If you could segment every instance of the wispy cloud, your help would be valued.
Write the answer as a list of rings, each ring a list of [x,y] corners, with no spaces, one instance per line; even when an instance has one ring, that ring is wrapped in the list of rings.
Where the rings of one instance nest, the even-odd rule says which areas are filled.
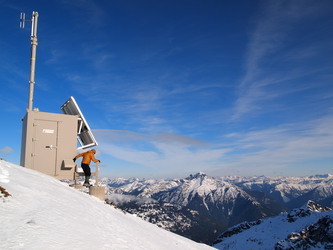
[[[106,17],[106,13],[102,7],[96,1],[88,0],[78,0],[74,1],[66,0],[60,0],[63,2],[63,6],[66,6],[71,12],[76,14],[81,13],[81,16],[78,16],[78,20],[76,24],[81,25],[83,19],[84,20],[86,21],[84,23],[96,28],[104,23],[103,22],[103,21]]]
[[[221,143],[214,144],[194,139],[188,136],[172,134],[145,134],[127,131],[109,130],[93,130],[99,142],[102,154],[107,155],[136,167],[138,172],[143,168],[150,168],[156,176],[170,176],[174,173],[185,175],[198,171],[203,171],[213,175],[229,175],[233,174],[242,175],[277,175],[303,173],[312,173],[314,165],[310,162],[325,161],[330,162],[333,158],[332,152],[333,146],[333,133],[331,127],[333,123],[333,116],[329,115],[312,121],[281,125],[270,129],[258,130],[249,132],[228,134],[221,138]]]
[[[301,78],[311,70],[316,70],[323,65],[317,65],[310,69],[303,60],[307,59],[314,59],[319,53],[323,53],[322,48],[327,46],[312,45],[302,41],[298,41],[299,46],[293,46],[294,40],[299,40],[297,27],[305,27],[301,23],[317,16],[325,7],[312,1],[266,1],[255,25],[254,30],[250,35],[249,40],[245,63],[245,73],[238,89],[238,96],[234,106],[234,113],[231,120],[237,120],[245,115],[254,114],[268,111],[262,108],[263,104],[268,101],[283,96],[286,92],[282,89],[286,87],[291,88],[290,84],[286,86],[287,81],[281,79],[294,79]],[[312,32],[310,27],[308,33]],[[301,57],[303,61],[299,64]]]
[[[196,125],[200,126],[200,121],[193,122],[200,117],[191,115],[202,107],[206,103],[210,105],[211,101],[223,87],[219,84],[214,83],[200,84],[183,84],[178,74],[164,75],[156,78],[152,77],[148,74],[131,76],[112,74],[96,71],[95,75],[86,77],[84,74],[68,74],[67,79],[75,89],[76,92],[86,96],[87,100],[99,107],[102,111],[100,115],[105,114],[103,118],[111,123],[117,122],[117,118],[121,115],[122,128],[127,129],[133,129],[131,126],[135,123],[135,130],[147,133],[179,133],[180,127],[192,126]],[[200,115],[206,117],[205,113],[200,113]],[[200,108],[194,108],[188,109],[196,106]]]
[[[191,173],[202,170],[208,166],[216,165],[221,158],[228,150],[224,149],[216,149],[204,142],[183,135],[167,134],[145,134],[126,131],[104,130],[93,130],[100,144],[100,149],[102,153],[123,161],[136,165],[139,170],[142,167],[150,167],[155,173],[160,175],[180,172],[187,173]]]
[[[309,169],[305,170],[305,165],[310,162],[317,162],[321,160],[332,161],[333,157],[332,151],[333,147],[333,133],[331,127],[333,123],[333,116],[329,115],[312,121],[281,125],[275,128],[228,135],[228,139],[233,138],[232,144],[224,146],[233,149],[224,158],[221,164],[221,168],[220,172],[226,171],[231,172],[235,169],[245,175],[256,174],[263,174],[267,175],[277,173],[281,174],[286,173],[294,173],[298,171],[309,172]]]

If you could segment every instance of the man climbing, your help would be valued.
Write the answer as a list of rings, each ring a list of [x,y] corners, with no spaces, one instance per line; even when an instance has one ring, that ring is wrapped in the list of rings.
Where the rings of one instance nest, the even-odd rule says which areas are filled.
[[[95,159],[94,155],[96,154],[96,150],[94,149],[93,149],[86,152],[80,154],[73,158],[74,163],[78,157],[83,157],[81,164],[81,166],[84,172],[85,176],[85,181],[83,185],[86,186],[90,186],[89,180],[91,175],[91,170],[89,165],[90,165],[92,159],[95,162],[100,162],[100,160]]]

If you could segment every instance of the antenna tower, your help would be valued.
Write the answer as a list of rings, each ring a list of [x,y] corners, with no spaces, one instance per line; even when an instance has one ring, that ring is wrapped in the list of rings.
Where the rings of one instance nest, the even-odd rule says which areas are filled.
[[[34,11],[33,11],[32,15],[32,19],[25,19],[25,13],[21,13],[20,16],[20,28],[24,29],[25,25],[25,21],[30,21],[32,22],[31,33],[31,47],[30,68],[29,89],[28,110],[32,110],[33,108],[34,85],[35,83],[35,73],[36,55],[36,51],[38,43],[37,42],[37,32],[38,16],[38,12]]]

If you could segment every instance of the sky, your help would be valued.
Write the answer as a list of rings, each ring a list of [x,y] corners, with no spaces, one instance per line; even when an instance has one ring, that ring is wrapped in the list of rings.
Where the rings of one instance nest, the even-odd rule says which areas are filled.
[[[228,1],[224,0],[192,1],[78,0],[38,1],[0,0],[0,25],[2,33],[0,52],[3,59],[0,68],[0,102],[1,112],[0,135],[0,157],[17,164],[20,162],[20,150],[22,127],[21,119],[25,114],[28,103],[30,44],[30,24],[26,23],[25,29],[19,29],[19,14],[24,11],[28,19],[34,11],[38,11],[38,40],[34,102],[33,106],[44,112],[61,113],[60,107],[71,95],[75,98],[98,143],[97,156],[101,161],[101,175],[110,177],[173,178],[186,176],[200,171],[212,176],[238,175],[297,176],[332,173],[333,161],[333,2],[329,0],[306,0]]]

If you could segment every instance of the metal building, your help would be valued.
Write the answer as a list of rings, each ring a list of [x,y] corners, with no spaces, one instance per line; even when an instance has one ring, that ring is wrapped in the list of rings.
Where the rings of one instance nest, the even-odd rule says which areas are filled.
[[[21,147],[21,160],[20,165],[29,168],[33,169],[52,176],[58,179],[74,179],[75,164],[72,160],[76,154],[78,149],[85,149],[98,145],[81,111],[74,98],[75,97],[71,97],[60,107],[65,114],[61,114],[41,112],[36,109],[32,110],[27,109],[27,113],[23,119],[22,142]],[[81,145],[77,148],[77,142]]]
[[[23,120],[23,125],[21,151],[21,160],[20,165],[55,177],[58,179],[74,179],[74,174],[75,164],[72,160],[76,153],[77,145],[77,132],[78,116],[42,112],[28,110]]]

